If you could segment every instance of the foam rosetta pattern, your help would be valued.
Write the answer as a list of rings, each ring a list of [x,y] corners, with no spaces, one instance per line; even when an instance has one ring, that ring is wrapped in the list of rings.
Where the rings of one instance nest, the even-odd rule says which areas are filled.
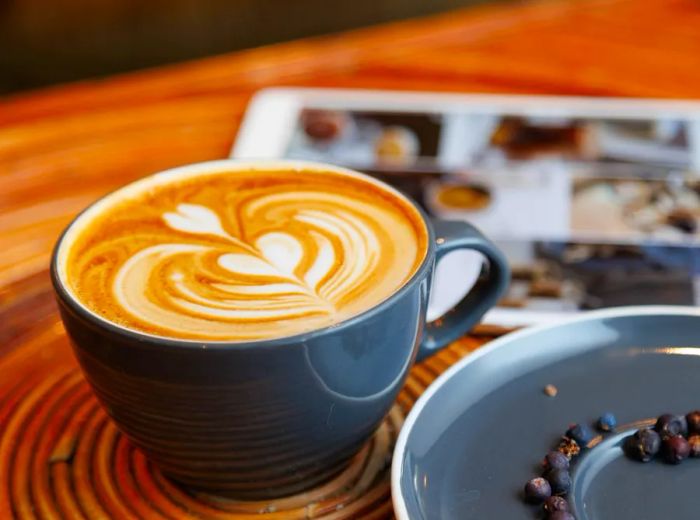
[[[88,308],[121,325],[159,335],[191,339],[248,340],[287,336],[333,324],[368,309],[396,291],[415,271],[424,257],[425,231],[420,217],[410,204],[360,179],[295,172],[277,172],[261,180],[259,171],[254,176],[238,173],[163,185],[135,197],[118,201],[95,218],[72,246],[68,273],[69,285]]]

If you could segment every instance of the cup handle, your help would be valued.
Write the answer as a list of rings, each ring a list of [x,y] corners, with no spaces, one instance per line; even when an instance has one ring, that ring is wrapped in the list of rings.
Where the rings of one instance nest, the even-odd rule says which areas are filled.
[[[437,320],[427,323],[417,356],[417,361],[424,359],[466,334],[497,301],[507,288],[510,278],[510,269],[504,256],[494,244],[480,233],[476,228],[465,222],[459,221],[432,220],[436,235],[436,264],[449,252],[460,249],[476,250],[485,256],[489,264],[488,277],[483,283],[479,283],[454,307]]]

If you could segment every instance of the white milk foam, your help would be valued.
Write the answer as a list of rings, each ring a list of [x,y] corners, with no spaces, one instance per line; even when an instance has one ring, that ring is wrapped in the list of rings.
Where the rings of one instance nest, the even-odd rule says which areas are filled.
[[[178,201],[178,189],[171,190],[144,211],[144,221],[154,220],[154,224],[126,232],[116,224],[137,212],[138,203],[114,211],[91,231],[102,238],[95,245],[82,247],[74,262],[77,293],[83,292],[94,283],[100,284],[98,293],[108,300],[97,312],[120,324],[158,335],[219,340],[232,339],[258,339],[288,335],[338,322],[381,301],[403,284],[415,271],[424,256],[424,236],[416,237],[416,223],[421,216],[406,201],[353,194],[353,184],[325,187],[286,172],[296,185],[282,188],[272,182],[269,187],[233,185],[231,195],[214,196],[208,205],[194,188],[181,189],[184,200]],[[100,307],[100,302],[87,298],[87,307]],[[159,222],[163,230],[152,231]]]

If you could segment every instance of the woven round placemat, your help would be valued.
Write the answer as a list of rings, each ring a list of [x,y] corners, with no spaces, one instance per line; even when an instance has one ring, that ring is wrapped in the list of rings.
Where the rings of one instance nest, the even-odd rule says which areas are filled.
[[[381,519],[393,517],[390,495],[389,476],[392,450],[404,417],[417,398],[437,375],[480,343],[476,339],[466,338],[414,368],[394,407],[372,438],[345,468],[332,480],[316,488],[297,495],[274,500],[243,502],[190,492],[171,482],[122,436],[100,406],[76,365],[68,358],[55,358],[55,351],[67,348],[62,329],[57,325],[46,333],[32,339],[24,349],[7,355],[24,354],[17,358],[18,371],[10,371],[5,364],[0,389],[0,518],[42,518],[95,519],[106,518],[179,519],[195,518],[202,519]]]

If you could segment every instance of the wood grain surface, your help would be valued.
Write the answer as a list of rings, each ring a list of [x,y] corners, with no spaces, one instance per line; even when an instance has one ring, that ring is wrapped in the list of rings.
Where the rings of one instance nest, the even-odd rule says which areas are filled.
[[[316,491],[275,504],[230,504],[187,494],[168,483],[116,432],[90,393],[74,363],[52,298],[47,271],[52,244],[69,219],[95,198],[135,178],[175,165],[226,157],[249,98],[259,87],[289,85],[381,88],[444,91],[503,92],[680,98],[700,95],[700,3],[696,0],[555,0],[528,4],[506,4],[253,50],[162,69],[55,88],[0,100],[0,518],[107,518],[257,518],[259,514],[273,518],[385,518],[391,516],[387,471],[391,443],[402,414],[435,376],[481,341],[469,337],[414,370],[397,408],[345,478]]]

